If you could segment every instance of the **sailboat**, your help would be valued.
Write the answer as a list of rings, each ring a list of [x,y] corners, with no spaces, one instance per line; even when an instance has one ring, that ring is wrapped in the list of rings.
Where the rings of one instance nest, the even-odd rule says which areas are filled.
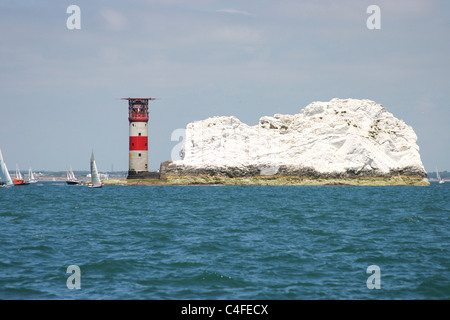
[[[436,167],[436,176],[439,183],[440,184],[444,183],[444,181],[440,176],[438,171]]]
[[[76,178],[72,169],[71,167],[69,172],[68,168],[67,171],[67,176],[66,183],[69,185],[78,185],[82,183]]]
[[[31,165],[29,168],[28,175],[28,179],[30,179],[26,182],[31,183],[37,183],[38,181],[35,177],[33,172],[31,168]]]
[[[90,161],[91,175],[91,183],[90,183],[86,186],[93,188],[101,188],[103,185],[99,177],[99,175],[94,157],[94,153],[92,152]]]
[[[1,179],[0,186],[9,186],[13,185],[13,182],[10,175],[5,162],[4,161],[3,155],[1,149],[0,150],[0,171]]]
[[[23,177],[17,164],[16,165],[16,172],[15,177],[13,181],[14,185],[28,185],[29,183],[25,181]]]

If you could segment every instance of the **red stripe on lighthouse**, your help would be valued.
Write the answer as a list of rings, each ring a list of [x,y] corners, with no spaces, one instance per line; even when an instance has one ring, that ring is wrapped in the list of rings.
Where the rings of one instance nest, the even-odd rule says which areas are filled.
[[[130,139],[129,146],[129,150],[140,150],[147,151],[148,149],[148,137],[146,136],[131,136]]]

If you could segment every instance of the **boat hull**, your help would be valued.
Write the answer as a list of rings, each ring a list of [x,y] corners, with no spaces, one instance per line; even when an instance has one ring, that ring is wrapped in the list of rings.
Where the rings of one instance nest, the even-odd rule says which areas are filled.
[[[13,184],[16,185],[29,185],[29,182],[24,181],[26,180],[20,179],[14,179]]]
[[[79,185],[82,184],[78,181],[67,181],[65,182],[69,185]]]
[[[99,185],[96,185],[88,184],[86,185],[90,188],[102,188],[103,184]]]

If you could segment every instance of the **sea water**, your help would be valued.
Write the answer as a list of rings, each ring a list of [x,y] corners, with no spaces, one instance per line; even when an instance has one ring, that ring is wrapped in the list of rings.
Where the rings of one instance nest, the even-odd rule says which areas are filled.
[[[32,185],[0,188],[0,299],[309,299],[450,299],[450,183],[439,184],[432,182],[430,187],[280,186],[131,186],[109,185],[96,189],[56,182],[40,182]]]

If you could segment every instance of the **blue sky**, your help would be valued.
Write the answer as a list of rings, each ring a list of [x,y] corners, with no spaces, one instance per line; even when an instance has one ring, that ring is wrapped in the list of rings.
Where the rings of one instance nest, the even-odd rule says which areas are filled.
[[[217,115],[233,115],[253,126],[261,116],[278,113],[294,114],[313,101],[327,101],[335,97],[369,99],[384,105],[387,110],[413,127],[417,135],[423,163],[427,171],[450,170],[449,90],[450,78],[450,1],[418,0],[280,1],[161,0],[133,1],[0,1],[0,145],[9,168],[13,169],[17,163],[24,172],[31,165],[34,170],[64,170],[69,164],[76,170],[89,170],[90,152],[94,150],[99,171],[128,170],[128,135],[127,102],[117,99],[123,97],[144,96],[161,98],[150,105],[149,164],[151,170],[158,170],[160,162],[171,158],[171,152],[178,142],[171,140],[171,133],[190,122]],[[370,30],[366,27],[367,7],[373,4],[381,9],[381,30]],[[65,23],[70,16],[65,10],[73,3],[81,8],[81,30],[69,30]]]

